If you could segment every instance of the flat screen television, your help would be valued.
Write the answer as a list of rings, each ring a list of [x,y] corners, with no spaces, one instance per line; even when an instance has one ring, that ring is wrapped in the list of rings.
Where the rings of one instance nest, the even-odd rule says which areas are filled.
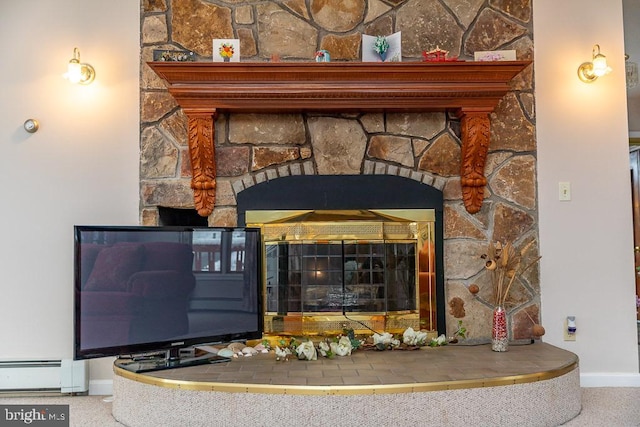
[[[124,368],[138,372],[223,360],[214,356],[179,358],[180,349],[208,343],[221,343],[261,338],[263,330],[260,237],[260,229],[246,228],[96,226],[75,226],[74,287],[74,356],[75,360],[112,356],[127,359]],[[164,353],[164,358],[151,356]]]

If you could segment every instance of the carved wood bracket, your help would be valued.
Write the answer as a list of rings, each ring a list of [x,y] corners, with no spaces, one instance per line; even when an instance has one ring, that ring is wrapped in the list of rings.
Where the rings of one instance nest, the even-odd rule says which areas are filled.
[[[151,62],[147,64],[167,83],[169,92],[183,109],[188,117],[189,147],[192,169],[192,186],[196,209],[201,216],[209,216],[214,209],[216,180],[214,119],[217,112],[244,112],[267,113],[313,111],[317,112],[450,111],[457,113],[461,120],[462,159],[461,164],[461,181],[463,200],[467,211],[474,214],[481,209],[486,181],[484,169],[490,138],[490,114],[503,96],[510,90],[510,81],[532,61],[506,61],[502,62],[452,62],[430,63],[421,62],[387,63],[334,62],[330,63],[255,63]]]
[[[215,146],[215,131],[214,124],[216,112],[215,111],[207,113],[197,112],[191,112],[187,109],[185,112],[188,118],[188,136],[190,157],[192,172],[192,176],[191,187],[194,193],[194,201],[198,214],[204,217],[209,216],[213,211],[215,203],[216,177]]]

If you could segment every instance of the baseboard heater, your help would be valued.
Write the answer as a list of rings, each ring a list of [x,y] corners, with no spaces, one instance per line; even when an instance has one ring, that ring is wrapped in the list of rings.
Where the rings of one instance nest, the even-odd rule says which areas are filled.
[[[49,392],[72,393],[83,393],[88,391],[88,363],[84,361],[76,361],[68,359],[61,360],[31,360],[9,361],[0,361],[0,393],[19,392]]]

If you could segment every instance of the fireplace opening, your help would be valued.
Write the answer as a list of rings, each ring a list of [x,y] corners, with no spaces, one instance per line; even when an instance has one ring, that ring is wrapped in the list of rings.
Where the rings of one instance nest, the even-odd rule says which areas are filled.
[[[433,335],[445,333],[444,310],[442,244],[442,193],[436,189],[409,179],[395,176],[359,176],[292,176],[256,185],[238,193],[239,224],[261,228],[263,247],[263,304],[266,335],[317,335],[341,333],[344,328],[353,328],[357,333],[386,332],[399,333],[408,327],[430,331]]]
[[[199,215],[195,209],[187,209],[158,206],[159,225],[164,226],[208,226],[208,219]]]

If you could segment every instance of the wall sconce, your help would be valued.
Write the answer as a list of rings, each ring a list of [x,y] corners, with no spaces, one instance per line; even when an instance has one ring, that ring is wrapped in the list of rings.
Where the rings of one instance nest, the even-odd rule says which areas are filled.
[[[64,76],[72,83],[77,83],[85,85],[90,84],[95,78],[95,71],[93,67],[89,64],[80,62],[80,53],[77,47],[74,50],[74,54],[73,58],[69,61],[68,66],[67,72]]]
[[[592,57],[592,61],[581,64],[578,69],[578,75],[581,81],[588,83],[594,82],[597,78],[606,75],[613,70],[607,65],[606,58],[603,54],[600,53],[600,47],[597,43],[593,48]]]

